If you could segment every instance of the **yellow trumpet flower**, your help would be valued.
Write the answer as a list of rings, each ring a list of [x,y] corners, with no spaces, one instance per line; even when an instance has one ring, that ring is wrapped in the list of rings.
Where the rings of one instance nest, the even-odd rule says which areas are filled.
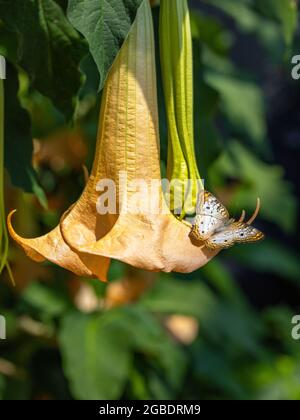
[[[139,268],[154,271],[164,271],[191,272],[207,263],[217,252],[205,248],[202,242],[196,243],[190,236],[190,227],[184,222],[179,221],[171,212],[164,199],[161,184],[157,101],[153,25],[150,6],[148,0],[142,3],[131,31],[111,69],[104,89],[100,113],[99,129],[94,164],[86,187],[78,201],[64,214],[59,225],[47,235],[33,239],[25,239],[16,234],[11,224],[12,212],[9,216],[8,223],[10,234],[24,249],[29,256],[38,261],[47,259],[79,275],[94,276],[106,282],[111,257]],[[114,211],[103,214],[99,209],[99,203],[103,203],[106,192],[102,191],[101,182],[106,180],[112,182],[115,187],[116,205]],[[137,192],[133,185],[133,180],[142,180],[143,187]],[[149,193],[156,179],[156,197]],[[151,207],[155,200],[159,211],[152,212]],[[124,182],[120,180],[120,174],[127,174]],[[137,201],[141,206],[136,207]]]

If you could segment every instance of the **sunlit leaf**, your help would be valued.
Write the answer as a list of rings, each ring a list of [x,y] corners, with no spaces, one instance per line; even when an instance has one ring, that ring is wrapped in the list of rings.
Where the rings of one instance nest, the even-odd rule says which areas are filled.
[[[138,8],[143,0],[101,0],[97,1],[93,0],[69,0],[68,16],[73,25],[84,35],[89,44],[90,51],[97,65],[100,75],[100,90],[103,86],[108,72],[133,23]]]
[[[250,139],[258,150],[262,151],[266,150],[265,135],[266,137],[265,108],[262,90],[255,83],[248,81],[212,72],[207,72],[205,76],[206,82],[218,92],[221,98],[221,110],[228,120],[235,134],[241,134]]]
[[[256,0],[255,3],[258,9],[265,13],[269,17],[273,18],[280,23],[283,34],[287,45],[290,45],[297,27],[298,17],[297,0],[266,0],[262,1]]]

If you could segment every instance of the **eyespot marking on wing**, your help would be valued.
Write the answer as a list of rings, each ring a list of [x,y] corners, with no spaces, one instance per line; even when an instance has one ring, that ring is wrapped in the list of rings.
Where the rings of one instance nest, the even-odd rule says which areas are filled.
[[[230,225],[221,229],[214,234],[209,238],[205,242],[206,246],[211,249],[223,249],[228,248],[237,243],[241,243],[254,242],[258,241],[264,238],[264,234],[260,231],[252,226],[242,222],[235,222]]]

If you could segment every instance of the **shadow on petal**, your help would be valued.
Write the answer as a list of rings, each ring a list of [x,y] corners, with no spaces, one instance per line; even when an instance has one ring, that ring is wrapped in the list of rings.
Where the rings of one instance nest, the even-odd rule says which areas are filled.
[[[69,246],[65,242],[61,234],[60,227],[58,226],[49,233],[41,237],[30,239],[23,238],[16,233],[12,225],[12,217],[15,211],[12,211],[8,216],[8,229],[11,236],[24,250],[29,257],[35,261],[40,262],[48,260],[64,268],[73,272],[78,276],[97,277],[106,282],[110,261],[109,259],[103,257],[97,258],[79,254],[71,250]]]

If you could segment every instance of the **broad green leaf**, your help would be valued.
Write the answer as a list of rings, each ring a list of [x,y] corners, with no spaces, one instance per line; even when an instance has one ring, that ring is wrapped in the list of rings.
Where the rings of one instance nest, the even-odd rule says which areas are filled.
[[[141,307],[131,306],[109,311],[102,314],[84,315],[77,313],[69,314],[65,319],[61,330],[60,337],[66,374],[70,381],[73,392],[76,397],[82,399],[113,399],[121,397],[128,379],[132,356],[135,351],[143,355],[150,361],[158,366],[169,388],[173,392],[180,386],[185,370],[185,360],[181,349],[166,335],[164,330],[155,318]]]
[[[143,0],[69,0],[68,13],[68,17],[76,29],[82,33],[88,42],[91,53],[97,65],[100,76],[100,89],[102,89],[109,70],[116,56],[128,34],[131,26],[135,18],[137,10]]]
[[[16,374],[16,377],[8,378],[6,376],[5,386],[2,397],[4,401],[13,401],[22,400],[22,401],[30,399],[30,392],[28,385],[28,383],[23,377],[19,378]],[[1,400],[1,395],[0,398]]]
[[[62,9],[54,0],[0,0],[0,17],[4,24],[17,38],[17,54],[12,56],[9,49],[8,57],[28,73],[33,87],[52,100],[56,107],[69,117],[71,116],[74,108],[74,97],[77,93],[81,85],[81,74],[78,67],[81,59],[86,51],[86,47],[80,36],[70,24],[66,18]]]
[[[131,363],[131,358],[129,338],[113,324],[106,322],[106,318],[98,315],[85,315],[73,312],[66,316],[63,321],[60,333],[60,341],[65,373],[70,382],[70,386],[73,394],[76,398],[84,400],[92,400],[117,399],[121,397],[127,380]]]

